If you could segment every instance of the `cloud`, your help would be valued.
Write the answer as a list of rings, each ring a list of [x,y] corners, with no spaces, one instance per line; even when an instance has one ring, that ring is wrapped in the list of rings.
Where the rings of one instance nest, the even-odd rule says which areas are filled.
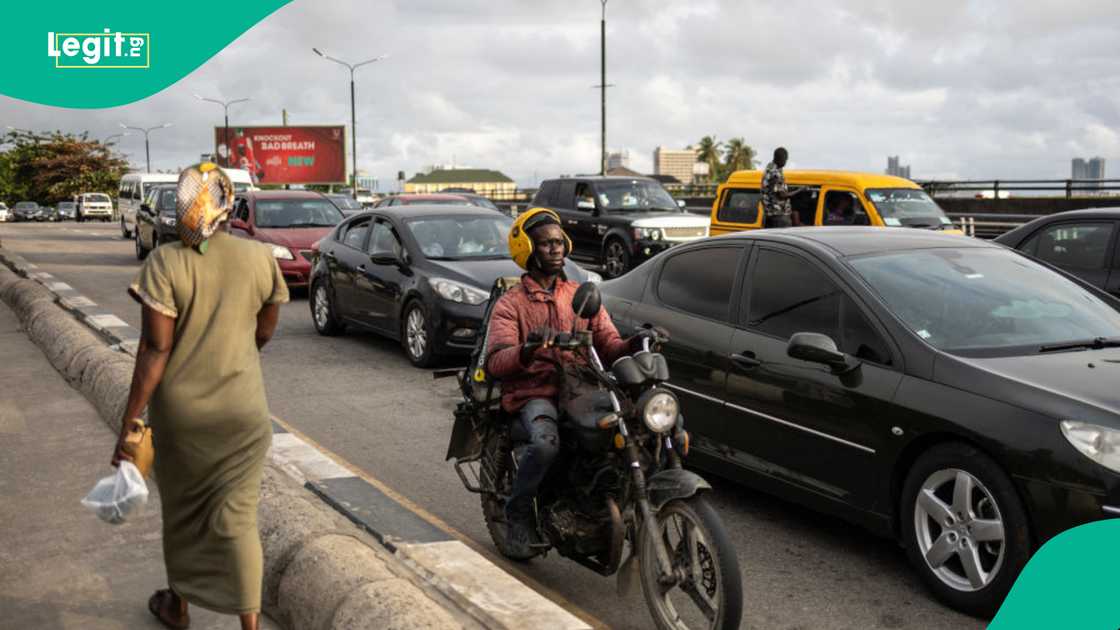
[[[1092,154],[1120,160],[1120,37],[1120,2],[1106,1],[1018,3],[1007,0],[851,0],[830,4],[800,0],[698,0],[686,3],[608,1],[607,7],[608,146],[630,149],[633,166],[648,171],[655,146],[683,147],[710,133],[724,140],[741,135],[765,158],[778,145],[788,146],[795,166],[882,171],[887,155],[900,155],[918,177],[1067,177],[1071,156]],[[234,124],[278,124],[285,109],[292,124],[349,124],[349,72],[311,53],[312,46],[353,62],[388,52],[389,58],[356,71],[359,166],[390,186],[401,169],[410,175],[433,162],[499,169],[528,186],[550,175],[597,171],[599,144],[599,2],[488,0],[296,1],[266,19],[188,77],[145,101],[112,110],[62,110],[0,98],[0,117],[11,126],[89,132],[100,138],[119,131],[117,123],[149,126],[171,121],[174,127],[152,133],[152,162],[157,169],[185,166],[207,151],[212,127],[222,123],[220,106],[195,100],[191,94],[253,100],[230,108]],[[127,137],[119,144],[135,164],[144,164],[142,137]]]

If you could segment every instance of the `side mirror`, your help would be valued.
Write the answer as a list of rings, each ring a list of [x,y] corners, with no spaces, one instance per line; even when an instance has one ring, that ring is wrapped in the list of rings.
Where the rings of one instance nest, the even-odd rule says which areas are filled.
[[[685,200],[681,199],[677,199],[676,202],[678,207],[683,210],[686,208],[686,204]]]
[[[578,316],[584,319],[591,319],[595,317],[600,310],[602,305],[600,292],[596,284],[591,282],[584,282],[578,288],[572,299],[572,308]]]
[[[151,208],[149,205],[145,203],[146,204],[141,204],[140,209],[140,211],[144,213],[151,214],[152,212]]]
[[[582,210],[588,210],[593,211],[596,207],[594,201],[590,200],[582,199],[577,201],[576,208]]]
[[[860,366],[860,361],[844,353],[839,351],[834,341],[826,335],[815,333],[803,332],[794,334],[788,342],[787,353],[791,358],[827,365],[836,374],[843,374],[851,371]]]
[[[230,219],[230,227],[239,230],[244,231],[251,234],[253,230],[244,220],[238,218]]]

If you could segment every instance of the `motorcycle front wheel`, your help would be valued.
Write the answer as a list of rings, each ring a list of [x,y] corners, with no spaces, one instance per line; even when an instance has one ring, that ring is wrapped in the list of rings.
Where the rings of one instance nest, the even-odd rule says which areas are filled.
[[[514,467],[508,431],[490,430],[483,441],[479,472],[482,491],[480,495],[482,508],[488,532],[498,551],[504,556],[513,557],[508,548],[506,532],[507,528],[504,511],[505,502],[512,490]]]
[[[674,500],[664,505],[655,517],[657,521],[657,528],[673,567],[673,576],[662,580],[654,544],[648,535],[639,535],[641,580],[643,593],[658,628],[662,630],[733,630],[739,628],[742,614],[743,598],[741,575],[733,546],[716,512],[700,495],[683,500]]]

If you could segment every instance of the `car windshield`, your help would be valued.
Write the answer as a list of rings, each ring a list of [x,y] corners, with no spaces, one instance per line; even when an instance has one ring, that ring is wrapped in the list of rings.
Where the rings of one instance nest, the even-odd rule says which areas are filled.
[[[17,202],[14,208],[17,209],[33,209],[39,206],[36,202]]]
[[[406,225],[426,258],[441,260],[455,260],[489,258],[497,259],[510,257],[506,238],[513,220],[503,216],[488,215],[484,216],[429,217],[407,220]]]
[[[332,195],[328,197],[338,208],[345,210],[360,210],[363,206],[357,201],[349,196],[339,195]]]
[[[84,195],[84,199],[88,202],[107,203],[111,201],[108,195],[97,193],[92,193]]]
[[[76,203],[72,202],[60,202],[56,205],[58,209],[73,209]]]
[[[401,198],[398,203],[400,205],[470,205],[465,199],[459,198],[427,198],[413,199]]]
[[[1010,356],[1036,353],[1043,346],[1104,337],[1120,337],[1120,312],[1108,302],[1071,280],[1012,251],[986,248],[918,250],[866,256],[850,260],[853,266],[898,317],[923,340],[937,348],[965,356]]]
[[[158,196],[157,207],[157,211],[164,212],[175,213],[177,202],[177,190],[174,188],[168,188],[157,191]]]
[[[918,189],[897,188],[899,189],[867,189],[866,196],[872,203],[887,226],[898,227],[930,227],[951,226],[952,222],[925,191]]]
[[[245,192],[251,190],[252,186],[250,183],[240,182],[234,182],[233,184],[235,193],[240,193]]]
[[[607,211],[620,212],[647,211],[660,211],[679,212],[680,210],[676,202],[660,184],[656,182],[641,180],[623,180],[619,181],[607,181],[596,184],[599,195],[599,206]]]
[[[256,226],[263,228],[318,227],[332,227],[342,220],[343,214],[331,203],[325,199],[259,199],[256,203]]]

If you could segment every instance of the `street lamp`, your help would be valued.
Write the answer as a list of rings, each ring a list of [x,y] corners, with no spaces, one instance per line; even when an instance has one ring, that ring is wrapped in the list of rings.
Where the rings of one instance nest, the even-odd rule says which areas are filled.
[[[356,201],[358,193],[357,172],[356,140],[357,136],[356,129],[355,95],[354,72],[358,67],[386,59],[389,55],[383,55],[354,64],[352,64],[325,54],[317,48],[311,49],[318,55],[324,58],[347,67],[350,71],[350,87],[352,122],[351,128],[352,134],[352,189],[353,197]]]
[[[101,141],[101,144],[108,145],[110,141],[114,139],[131,135],[127,132],[123,132],[121,133],[113,134],[107,137]]]
[[[224,166],[228,167],[232,166],[230,159],[229,122],[228,109],[230,105],[251,100],[250,98],[243,98],[224,101],[203,97],[198,94],[194,94],[195,98],[200,100],[219,104],[223,106],[224,114],[224,122],[223,141],[226,148],[226,157]]]
[[[594,87],[599,87],[601,92],[601,142],[600,175],[605,175],[607,164],[606,135],[606,89],[613,86],[607,84],[605,72],[605,12],[607,0],[601,0],[602,9],[601,20],[601,80],[599,85]]]
[[[121,128],[134,130],[142,132],[145,138],[146,166],[146,172],[151,172],[150,165],[149,133],[152,131],[165,128],[172,126],[172,123],[166,123],[153,127],[147,128],[133,127],[120,123]]]

